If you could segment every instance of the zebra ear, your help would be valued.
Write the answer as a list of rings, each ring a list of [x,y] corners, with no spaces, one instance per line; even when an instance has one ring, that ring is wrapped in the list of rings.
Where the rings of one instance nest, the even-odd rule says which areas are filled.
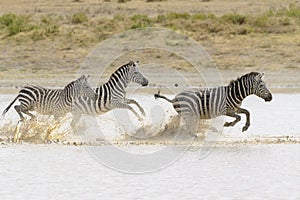
[[[85,82],[87,82],[88,81],[89,75],[85,76],[87,75],[83,75],[78,79]]]
[[[78,79],[83,80],[81,79],[86,79],[86,77],[87,76],[83,75]]]
[[[256,76],[256,77],[259,81],[260,78],[261,80],[264,75],[264,73],[258,73]]]

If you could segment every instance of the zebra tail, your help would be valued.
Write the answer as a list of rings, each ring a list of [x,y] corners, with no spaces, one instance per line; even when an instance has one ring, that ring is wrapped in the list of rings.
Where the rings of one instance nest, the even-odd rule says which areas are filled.
[[[172,100],[167,98],[167,97],[157,94],[154,94],[155,99],[160,98],[164,99],[171,103],[174,103],[174,99],[172,99]]]
[[[7,113],[10,108],[15,102],[19,97],[19,94],[8,106],[3,112],[2,115],[2,117],[4,117],[6,113],[6,111]]]

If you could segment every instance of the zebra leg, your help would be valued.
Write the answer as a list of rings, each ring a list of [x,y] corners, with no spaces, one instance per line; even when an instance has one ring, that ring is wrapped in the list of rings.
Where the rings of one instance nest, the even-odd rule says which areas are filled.
[[[32,118],[29,120],[33,121],[36,120],[36,116],[30,113],[28,112],[30,111],[24,111],[22,112],[30,116]]]
[[[198,135],[196,133],[198,125],[198,117],[194,115],[190,115],[184,114],[186,115],[181,115],[184,125],[184,129],[186,133],[187,133],[193,137],[198,137]]]
[[[140,106],[138,102],[133,99],[125,99],[127,104],[132,104],[136,105],[142,114],[144,117],[145,115],[144,109]]]
[[[129,109],[132,113],[133,111],[133,114],[137,117],[139,121],[142,121],[143,119],[132,107],[126,104],[124,104],[128,106],[127,107],[126,109]]]
[[[18,142],[20,140],[21,136],[20,128],[21,124],[21,122],[25,121],[25,119],[22,113],[23,111],[23,113],[28,115],[32,118],[30,119],[35,119],[36,117],[32,114],[28,112],[30,111],[23,109],[25,108],[21,106],[23,105],[18,105],[14,106],[14,107],[16,111],[20,117],[20,119],[17,124],[15,129],[14,134],[13,142]]]
[[[73,130],[76,128],[76,123],[80,120],[81,116],[81,114],[73,114],[73,117],[71,122],[70,125]]]
[[[114,108],[127,109],[131,111],[138,119],[140,121],[144,120],[143,119],[131,106],[125,103],[121,102],[118,102],[116,101],[112,103],[112,107]]]
[[[14,134],[13,141],[14,143],[19,142],[19,141],[21,137],[20,127],[22,123],[21,124],[22,120],[21,120],[19,121],[18,122],[15,129]]]
[[[250,125],[250,114],[248,110],[242,108],[238,108],[237,111],[237,113],[242,113],[246,115],[246,121],[245,125],[242,129],[242,132],[246,131],[249,127]]]
[[[19,115],[21,119],[20,121],[23,121],[25,119],[23,115],[21,114],[23,113],[31,117],[31,120],[35,120],[36,118],[36,116],[32,114],[26,109],[23,109],[25,108],[21,106],[23,105],[18,105],[14,106],[15,109]]]
[[[230,122],[226,122],[224,123],[224,127],[234,126],[235,124],[241,120],[241,117],[232,110],[230,110],[226,112],[226,116],[228,116],[236,118],[234,121]]]
[[[18,105],[14,106],[14,107],[16,111],[20,117],[20,121],[24,121],[25,118],[24,117],[22,114],[22,109],[21,105]]]

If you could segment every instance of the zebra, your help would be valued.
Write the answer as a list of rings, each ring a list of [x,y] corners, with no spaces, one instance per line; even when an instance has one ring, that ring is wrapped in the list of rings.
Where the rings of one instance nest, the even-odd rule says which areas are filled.
[[[113,73],[111,75],[108,81],[95,89],[96,95],[96,100],[86,97],[82,96],[77,99],[74,102],[72,113],[73,115],[73,119],[71,123],[71,127],[74,128],[76,123],[80,118],[82,114],[94,116],[104,113],[117,108],[130,110],[140,121],[143,118],[128,104],[135,104],[138,108],[142,115],[146,115],[143,109],[134,99],[130,99],[126,98],[126,88],[130,82],[134,82],[139,84],[143,86],[147,86],[149,82],[138,69],[138,62],[129,61],[129,62],[125,64],[120,67]]]
[[[88,77],[83,74],[81,77],[65,86],[64,89],[50,89],[35,85],[30,85],[26,86],[21,89],[16,97],[8,106],[2,113],[3,118],[15,101],[19,99],[20,105],[15,105],[14,107],[20,118],[20,122],[26,120],[22,113],[23,113],[31,117],[31,120],[35,120],[37,117],[28,111],[35,111],[43,115],[53,115],[55,119],[65,116],[69,112],[71,112],[71,107],[73,102],[75,98],[82,96],[86,96],[92,99],[95,98],[96,94],[87,81]]]
[[[224,127],[233,126],[242,119],[239,114],[246,114],[246,122],[242,129],[243,132],[249,128],[250,124],[250,114],[248,110],[240,107],[243,100],[248,96],[254,94],[268,102],[272,100],[272,95],[266,86],[265,82],[261,79],[265,73],[251,72],[231,81],[229,85],[211,88],[201,88],[188,90],[176,95],[174,99],[169,99],[166,97],[159,94],[159,92],[153,96],[156,98],[162,98],[173,104],[175,110],[183,119],[187,123],[197,123],[197,119],[210,119],[222,115],[233,117],[235,120],[231,122],[225,122]]]

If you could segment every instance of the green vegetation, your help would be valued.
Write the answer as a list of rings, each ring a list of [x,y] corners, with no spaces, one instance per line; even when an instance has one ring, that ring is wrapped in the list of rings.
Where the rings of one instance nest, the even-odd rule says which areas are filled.
[[[77,13],[73,15],[71,19],[71,22],[74,24],[81,24],[88,21],[88,18],[86,14],[84,13]]]
[[[225,14],[227,15],[223,15],[222,18],[224,21],[225,22],[226,22],[237,25],[241,25],[246,23],[246,16],[238,14]]]
[[[262,14],[256,15],[244,15],[236,13],[226,14],[222,16],[217,16],[213,14],[209,14],[197,13],[193,14],[187,13],[179,13],[173,12],[150,17],[142,14],[137,14],[130,16],[126,16],[121,14],[115,15],[112,19],[102,18],[97,16],[91,17],[86,13],[82,12],[73,14],[69,16],[42,16],[6,14],[0,16],[0,36],[9,37],[18,37],[19,33],[23,33],[18,40],[28,38],[34,41],[42,40],[50,37],[52,39],[58,36],[64,37],[80,44],[90,41],[100,41],[112,34],[126,30],[149,27],[163,27],[185,32],[185,34],[195,35],[194,34],[200,35],[215,34],[219,35],[238,34],[261,33],[289,33],[299,31],[300,19],[300,8],[293,4],[287,7],[275,10],[269,10]],[[88,33],[88,38],[87,36],[83,42],[82,37],[83,33]]]
[[[126,3],[127,1],[131,1],[129,0],[118,0],[118,3]]]
[[[29,22],[30,17],[28,16],[18,16],[14,14],[5,14],[0,17],[0,29],[6,29],[8,32],[8,36],[16,35],[16,34],[21,32],[28,31],[32,30],[34,27]]]
[[[181,19],[185,19],[186,20],[190,18],[192,16],[188,13],[178,13],[172,12],[166,15],[166,17],[167,20]]]
[[[159,2],[164,1],[166,0],[146,0],[146,2]]]
[[[131,29],[143,28],[147,27],[152,26],[152,20],[146,15],[142,15],[139,14],[135,15],[130,18],[133,23],[131,26]]]

